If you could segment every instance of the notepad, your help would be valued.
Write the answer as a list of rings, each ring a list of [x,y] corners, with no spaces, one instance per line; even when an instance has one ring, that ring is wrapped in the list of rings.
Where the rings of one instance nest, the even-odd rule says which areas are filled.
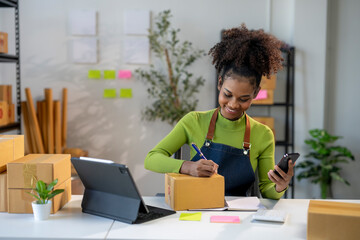
[[[240,219],[239,216],[211,216],[210,218],[210,222],[215,223],[240,223]]]
[[[238,197],[238,198],[231,200],[225,201],[225,207],[219,208],[194,209],[190,209],[190,210],[195,211],[200,211],[198,210],[205,211],[222,211],[226,210],[235,211],[256,211],[259,209],[266,208],[261,203],[258,197]]]

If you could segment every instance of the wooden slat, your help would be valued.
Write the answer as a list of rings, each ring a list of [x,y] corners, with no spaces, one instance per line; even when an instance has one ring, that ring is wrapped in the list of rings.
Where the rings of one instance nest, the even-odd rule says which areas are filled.
[[[48,152],[49,154],[53,154],[54,152],[54,117],[53,102],[52,89],[45,89],[45,97],[46,105],[47,133],[47,138]]]
[[[27,105],[25,101],[21,102],[21,115],[23,118],[24,127],[25,133],[25,154],[27,154],[34,153],[34,152],[31,139],[30,122],[29,124],[28,114]]]
[[[62,146],[64,150],[66,148],[67,136],[67,100],[68,96],[67,92],[67,88],[63,88],[62,97],[63,102],[62,103],[62,126],[61,130],[62,130],[61,134],[62,140]]]
[[[34,129],[34,134],[37,151],[37,153],[41,153],[42,155],[45,151],[44,150],[43,142],[41,136],[40,130],[37,117],[36,118],[36,114],[32,97],[31,92],[32,91],[28,88],[25,88],[25,93],[26,93],[28,112],[29,110],[30,128],[33,129]]]
[[[60,154],[62,153],[61,142],[61,106],[60,101],[56,100],[55,102],[54,100],[54,129],[55,147],[55,152],[56,154]]]

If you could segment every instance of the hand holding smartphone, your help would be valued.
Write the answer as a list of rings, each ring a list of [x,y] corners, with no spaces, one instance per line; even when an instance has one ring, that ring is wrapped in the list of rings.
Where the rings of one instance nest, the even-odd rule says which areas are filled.
[[[291,159],[294,164],[299,157],[301,155],[298,153],[288,153],[286,154],[285,154],[277,165],[280,169],[282,169],[286,174],[288,171],[288,163]],[[280,177],[282,176],[274,169],[275,174],[276,174]]]

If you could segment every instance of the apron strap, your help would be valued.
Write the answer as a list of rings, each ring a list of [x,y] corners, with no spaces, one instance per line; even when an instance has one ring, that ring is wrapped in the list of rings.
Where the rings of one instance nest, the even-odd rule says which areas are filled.
[[[211,141],[213,140],[215,128],[216,122],[218,115],[219,108],[217,108],[213,114],[211,119],[208,131],[206,138],[207,140],[211,140]]]
[[[251,146],[250,139],[250,127],[249,118],[245,112],[246,125],[243,144],[243,149],[245,149],[246,153],[250,150]],[[218,112],[220,107],[218,107],[214,112],[211,119],[206,139],[212,141],[214,136],[216,121],[218,116]]]

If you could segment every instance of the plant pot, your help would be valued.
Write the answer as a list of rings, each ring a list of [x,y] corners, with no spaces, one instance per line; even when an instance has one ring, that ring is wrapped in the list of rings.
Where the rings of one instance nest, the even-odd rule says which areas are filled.
[[[39,204],[34,201],[32,203],[32,207],[35,220],[45,220],[49,218],[51,212],[52,202],[50,199],[46,204]]]

